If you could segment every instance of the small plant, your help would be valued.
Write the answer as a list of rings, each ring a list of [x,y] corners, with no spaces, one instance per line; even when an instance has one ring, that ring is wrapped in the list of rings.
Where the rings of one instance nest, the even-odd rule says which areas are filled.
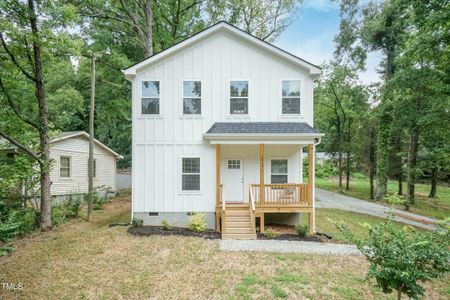
[[[133,218],[132,222],[132,226],[136,228],[142,227],[143,225],[143,221],[142,219],[134,218]]]
[[[15,249],[14,245],[10,244],[7,244],[3,246],[0,246],[0,257],[8,255],[11,255],[15,250]]]
[[[164,219],[161,223],[162,225],[165,230],[171,230],[173,229],[173,225],[168,222],[168,221]]]
[[[266,238],[275,238],[279,236],[279,233],[274,230],[270,228],[268,228],[268,230],[267,228],[263,234]]]
[[[368,231],[368,237],[364,239],[359,239],[352,234],[346,225],[342,223],[337,225],[339,229],[347,239],[354,243],[369,262],[370,266],[367,277],[375,279],[376,285],[382,289],[385,294],[397,290],[397,299],[401,299],[403,293],[412,299],[417,299],[424,294],[425,290],[420,284],[426,281],[444,276],[450,272],[450,239],[449,222],[444,222],[435,232],[416,233],[405,226],[402,230],[393,225],[393,210],[387,221],[373,226],[365,224]]]
[[[207,226],[204,213],[195,213],[190,217],[188,225],[189,229],[195,232],[203,232],[206,230]]]
[[[99,194],[95,193],[93,195],[93,210],[99,210],[103,209],[104,204],[108,201],[107,200],[106,196],[102,197]]]
[[[69,195],[66,200],[65,204],[67,212],[69,216],[74,218],[78,218],[81,208],[82,200],[81,202],[80,198],[75,198],[71,195]]]
[[[300,237],[306,237],[308,233],[309,227],[308,225],[296,224],[295,226],[295,230]]]

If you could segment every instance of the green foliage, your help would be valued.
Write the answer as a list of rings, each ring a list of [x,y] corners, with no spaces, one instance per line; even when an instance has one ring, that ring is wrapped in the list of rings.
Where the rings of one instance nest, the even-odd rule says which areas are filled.
[[[306,237],[308,235],[308,231],[309,229],[308,225],[296,224],[295,226],[295,230],[300,237]]]
[[[78,218],[81,208],[82,202],[80,198],[81,197],[70,195],[69,195],[64,203],[68,212],[69,212],[70,216],[74,218]]]
[[[164,219],[161,223],[163,227],[165,230],[169,230],[173,229],[173,225],[168,222],[168,221]]]
[[[322,164],[316,163],[315,166],[315,176],[318,178],[326,178],[338,175],[338,171],[336,167],[334,162],[330,160],[325,160]]]
[[[204,213],[195,213],[191,215],[191,216],[188,223],[188,228],[193,231],[196,232],[203,232],[206,230],[207,226],[206,222],[205,215]]]
[[[102,197],[99,193],[94,192],[92,196],[93,204],[93,210],[102,210],[105,203],[106,205],[107,201],[106,195]],[[88,200],[88,196],[86,193],[84,196],[84,200],[87,204]]]
[[[30,208],[24,208],[19,206],[13,207],[8,207],[4,205],[4,202],[0,202],[0,242],[6,242],[18,236],[23,236],[31,232],[37,228],[38,215],[34,209]]]
[[[2,246],[0,246],[0,257],[8,255],[11,255],[15,250],[15,248],[13,244],[6,244]]]
[[[143,225],[143,221],[142,219],[134,218],[133,218],[132,222],[132,226],[136,228],[142,227]]]
[[[264,231],[263,235],[267,238],[275,238],[279,236],[279,233],[276,231],[270,228],[268,228]]]
[[[450,238],[449,223],[444,223],[435,231],[431,232],[417,233],[405,227],[400,229],[393,225],[392,215],[387,221],[372,226],[367,224],[368,237],[364,239],[358,238],[353,235],[345,224],[342,223],[337,225],[339,229],[347,239],[353,241],[370,263],[370,267],[367,277],[375,279],[377,286],[381,288],[384,293],[390,293],[395,289],[399,294],[404,293],[413,299],[417,299],[421,296],[423,296],[425,291],[421,284],[434,278],[438,278],[450,272]]]

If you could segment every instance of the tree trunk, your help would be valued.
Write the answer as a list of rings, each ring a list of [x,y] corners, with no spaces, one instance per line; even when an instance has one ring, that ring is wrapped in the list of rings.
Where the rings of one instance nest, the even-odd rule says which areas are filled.
[[[437,166],[433,166],[431,170],[431,188],[429,196],[431,198],[436,198],[437,192],[437,180],[438,170]]]
[[[372,127],[371,134],[369,150],[369,168],[370,188],[370,199],[374,199],[374,181],[376,166],[376,157],[375,148],[376,144],[375,135],[375,131]]]
[[[415,200],[415,192],[416,174],[417,158],[419,143],[419,128],[417,124],[412,126],[411,132],[408,156],[408,185],[407,200],[406,207],[408,210],[410,205],[414,204]]]
[[[28,4],[30,12],[30,23],[33,36],[33,52],[34,58],[35,80],[36,95],[38,103],[39,126],[40,146],[41,153],[40,156],[40,172],[41,194],[41,214],[40,227],[44,230],[51,229],[51,206],[50,187],[51,183],[50,178],[50,154],[49,149],[50,141],[48,135],[48,113],[46,105],[46,101],[41,56],[41,49],[39,39],[39,31],[37,25],[37,18],[35,10],[35,5],[33,0],[28,0]]]
[[[403,169],[401,165],[400,167],[398,177],[398,195],[403,195]]]
[[[342,153],[340,150],[338,153],[338,169],[339,177],[338,182],[339,192],[342,193],[343,189],[342,191],[343,167],[343,162]]]
[[[350,174],[350,152],[347,152],[346,155],[347,155],[346,160],[346,190],[349,191]]]
[[[146,22],[145,41],[145,45],[146,57],[149,57],[153,55],[153,48],[152,29],[153,21],[152,4],[153,0],[147,0],[145,4],[145,14]]]
[[[390,121],[388,116],[383,116],[381,122],[378,134],[377,143],[377,168],[376,195],[375,199],[379,201],[383,199],[386,194],[389,171],[389,145],[390,141],[389,137],[390,127]],[[384,113],[387,114],[387,112]]]
[[[401,300],[402,296],[402,290],[400,287],[397,291],[397,300]]]

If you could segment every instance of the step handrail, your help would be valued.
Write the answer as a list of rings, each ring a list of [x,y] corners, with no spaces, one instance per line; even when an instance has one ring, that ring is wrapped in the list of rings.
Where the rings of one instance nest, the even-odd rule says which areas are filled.
[[[255,216],[255,211],[256,211],[255,207],[253,191],[251,187],[249,189],[249,207],[251,219],[252,225],[252,231],[253,229],[255,234],[256,233]]]

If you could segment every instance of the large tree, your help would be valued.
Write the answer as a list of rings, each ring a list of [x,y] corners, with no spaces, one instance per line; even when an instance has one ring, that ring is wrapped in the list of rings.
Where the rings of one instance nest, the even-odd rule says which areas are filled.
[[[63,5],[58,1],[38,1],[30,0],[26,1],[9,0],[0,2],[0,101],[6,105],[0,112],[0,135],[36,162],[39,168],[40,176],[40,207],[41,211],[40,224],[41,229],[45,230],[52,227],[51,219],[50,174],[51,162],[49,153],[50,147],[51,117],[49,113],[53,107],[48,102],[48,94],[46,90],[46,74],[62,61],[55,58],[62,55],[69,62],[67,50],[72,42],[67,35],[61,29],[62,24],[68,24],[74,17],[74,9],[70,6]],[[39,141],[36,145],[30,144],[29,134],[23,134],[25,131],[34,134]],[[61,94],[68,91],[60,90]],[[57,98],[57,92],[52,95]],[[58,110],[58,114],[64,111]]]

